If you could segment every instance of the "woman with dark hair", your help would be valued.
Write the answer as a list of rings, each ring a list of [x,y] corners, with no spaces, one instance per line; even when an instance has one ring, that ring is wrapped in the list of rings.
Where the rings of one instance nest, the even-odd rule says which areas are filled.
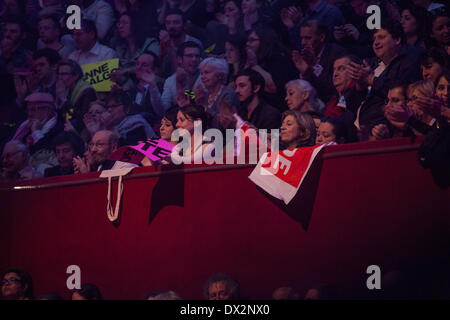
[[[243,17],[241,9],[241,2],[243,1],[237,0],[226,0],[224,3],[224,15],[223,22],[227,28],[229,34],[232,35],[240,33],[244,30],[243,23]]]
[[[442,101],[443,105],[446,109],[450,108],[450,71],[446,70],[439,78],[437,82],[436,89],[435,89],[437,97]],[[448,109],[445,113],[448,114]]]
[[[283,90],[286,83],[290,80],[297,78],[296,69],[292,64],[290,57],[281,45],[279,41],[279,37],[272,28],[265,27],[254,27],[251,31],[247,39],[247,59],[246,68],[250,68],[260,73],[265,81],[265,85],[264,92],[273,95],[272,97],[266,94],[266,98],[269,103],[276,106],[282,103]]]
[[[280,132],[280,149],[293,149],[303,147],[311,146],[315,145],[316,137],[316,128],[314,122],[312,118],[309,114],[300,112],[296,110],[288,110],[283,113],[282,118],[282,124]]]
[[[152,37],[148,38],[140,29],[134,14],[128,11],[121,14],[117,22],[117,37],[112,45],[117,53],[119,60],[119,67],[121,68],[111,75],[113,81],[123,86],[128,80],[131,74],[134,74],[136,70],[136,62],[140,55],[145,52],[151,52],[158,56],[159,50],[159,45],[158,40]]]
[[[72,294],[71,300],[103,300],[102,294],[101,293],[97,286],[91,283],[84,283],[86,284],[82,284],[80,289],[75,289]]]
[[[1,279],[1,292],[4,299],[11,300],[29,300],[34,298],[32,279],[30,275],[24,270],[17,268],[12,268],[5,270],[2,274]]]
[[[326,117],[322,119],[321,118],[321,122],[318,129],[317,128],[316,144],[322,144],[330,142],[335,142],[341,144],[346,142],[346,129],[345,124],[341,118],[337,117]]]
[[[431,48],[422,53],[420,57],[420,62],[422,74],[424,80],[430,80],[435,84],[442,73],[444,69],[448,69],[450,57],[444,49],[440,48]]]
[[[427,39],[427,48],[436,47],[443,48],[450,55],[450,19],[448,11],[444,8],[440,8],[430,12],[428,17],[427,30],[427,34],[430,37]]]
[[[237,73],[245,68],[245,64],[247,59],[246,44],[246,40],[240,36],[236,35],[228,37],[225,43],[225,58],[228,63],[229,67],[229,73],[227,83],[228,81],[229,86],[234,86],[234,80]]]
[[[412,5],[408,5],[402,9],[401,14],[401,19],[400,21],[407,40],[408,44],[420,47],[424,46],[423,41],[425,34],[425,27],[427,15],[428,13],[426,9]]]
[[[201,105],[190,104],[184,107],[183,107],[178,110],[176,128],[182,130],[178,132],[180,137],[184,137],[181,143],[182,153],[172,153],[172,159],[176,163],[192,163],[204,160],[204,155],[211,155],[214,151],[214,145],[210,143],[205,142],[203,135],[209,127],[210,117],[209,115]]]

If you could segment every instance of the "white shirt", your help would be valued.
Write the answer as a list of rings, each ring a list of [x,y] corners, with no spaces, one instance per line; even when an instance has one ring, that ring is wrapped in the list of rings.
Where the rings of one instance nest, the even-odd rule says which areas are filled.
[[[80,51],[82,50],[77,50],[73,52],[69,55],[69,59],[76,61],[80,66],[91,63],[100,62],[106,60],[112,59],[117,57],[116,52],[112,49],[97,42],[90,50],[86,52]]]
[[[176,105],[177,105],[177,92],[176,77],[176,73],[174,73],[168,78],[166,80],[164,84],[163,92],[161,96],[161,101],[164,108],[166,110]],[[203,87],[203,85],[201,81],[201,76],[199,75],[193,86],[192,90],[194,90],[200,83]]]
[[[106,2],[102,0],[96,0],[87,8],[82,11],[83,18],[89,20],[95,21],[98,37],[99,39],[103,39],[105,37],[109,30],[113,25],[115,20],[113,8]]]

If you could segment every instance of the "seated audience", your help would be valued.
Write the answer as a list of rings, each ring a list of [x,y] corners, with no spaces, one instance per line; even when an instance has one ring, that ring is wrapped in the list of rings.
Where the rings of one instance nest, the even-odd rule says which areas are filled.
[[[401,11],[401,24],[406,37],[406,43],[415,46],[420,47],[424,47],[425,30],[425,26],[427,17],[427,10],[421,7],[416,6],[411,4],[412,5],[405,6]]]
[[[68,59],[73,60],[81,66],[85,64],[99,62],[112,59],[117,57],[116,52],[112,49],[104,45],[99,43],[98,34],[95,23],[93,21],[84,19],[81,23],[81,28],[73,30],[73,36],[77,46],[78,50],[74,51],[69,55]]]
[[[33,285],[31,276],[24,270],[16,268],[11,268],[2,272],[1,279],[1,289],[2,297],[7,300],[31,300],[34,298],[33,293]]]
[[[328,118],[323,118],[317,130],[316,144],[322,144],[330,142],[334,142],[340,144],[347,142],[346,133],[346,127],[343,119],[338,117],[330,117]]]
[[[26,145],[16,140],[12,140],[4,146],[1,159],[3,168],[0,177],[0,181],[5,182],[9,182],[17,180],[27,180],[42,177],[42,174],[37,171],[29,165],[29,156],[28,149]]]
[[[201,74],[201,78],[202,82],[205,87],[207,92],[199,84],[195,91],[195,100],[196,104],[202,105],[212,118],[211,126],[217,129],[217,110],[219,105],[222,101],[226,101],[231,104],[235,105],[239,104],[238,99],[234,90],[226,85],[226,83],[228,76],[228,65],[224,59],[212,58],[207,58],[201,62],[199,66]]]
[[[442,49],[438,48],[432,48],[423,52],[420,57],[420,64],[422,72],[422,76],[424,80],[431,80],[435,84],[443,71],[449,67],[450,56]]]
[[[272,129],[279,128],[281,121],[281,115],[279,110],[268,104],[262,99],[261,93],[265,85],[264,78],[256,71],[249,69],[245,69],[237,74],[235,82],[235,90],[240,103],[240,107],[238,111],[239,116],[245,121],[247,121],[259,129]],[[238,106],[238,104],[231,102],[229,105]]]
[[[47,168],[43,176],[48,177],[66,175],[74,174],[73,162],[73,158],[77,156],[82,156],[84,152],[84,142],[79,136],[72,132],[62,132],[53,140],[53,144],[57,160],[58,160],[58,165],[54,167]]]
[[[296,290],[290,287],[279,287],[281,288],[277,288],[272,294],[272,299],[275,300],[299,300],[300,298],[299,294],[296,291]]]
[[[288,110],[283,113],[282,118],[282,123],[280,133],[280,149],[293,149],[303,147],[311,146],[315,145],[316,137],[316,130],[314,122],[311,116],[306,113],[302,113],[296,110]]]
[[[58,20],[53,16],[45,16],[40,20],[38,28],[39,34],[39,38],[37,44],[37,49],[41,49],[45,48],[52,49],[58,52],[62,59],[67,59],[72,52],[76,50],[76,47],[74,41],[70,35],[65,35],[62,39],[61,37],[62,33],[61,26]]]
[[[286,84],[286,96],[285,100],[287,105],[290,110],[297,110],[301,112],[311,111],[324,112],[325,106],[321,100],[317,96],[316,90],[312,87],[310,83],[304,80],[292,80]]]
[[[103,300],[103,297],[99,289],[95,284],[89,283],[82,283],[80,289],[75,289],[72,294],[71,299],[72,300]]]
[[[203,291],[205,299],[210,300],[236,300],[240,299],[240,286],[238,281],[229,275],[218,273],[210,276],[207,280],[204,286]]]
[[[105,112],[101,116],[102,123],[107,130],[116,130],[120,135],[121,140],[119,145],[136,145],[139,141],[143,141],[155,137],[155,133],[148,123],[140,114],[130,115],[131,105],[131,100],[126,92],[119,90],[118,91],[114,91],[109,94],[106,100]]]

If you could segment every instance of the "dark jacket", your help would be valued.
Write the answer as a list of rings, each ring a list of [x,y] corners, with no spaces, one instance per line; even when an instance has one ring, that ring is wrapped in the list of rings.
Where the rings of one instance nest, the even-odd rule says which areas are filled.
[[[252,123],[256,128],[261,129],[279,129],[281,125],[281,114],[279,110],[264,102],[260,100],[259,104],[251,114],[250,118],[248,118],[248,110],[246,106],[242,106],[238,113],[241,118],[245,121]]]

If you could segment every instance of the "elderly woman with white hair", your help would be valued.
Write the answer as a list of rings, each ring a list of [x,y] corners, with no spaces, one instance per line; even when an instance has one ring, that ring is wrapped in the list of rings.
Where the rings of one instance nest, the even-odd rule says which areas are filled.
[[[234,90],[226,85],[226,82],[228,77],[229,69],[228,64],[225,59],[210,57],[202,61],[199,66],[201,74],[201,80],[207,91],[207,93],[199,84],[195,91],[195,100],[196,104],[202,105],[212,117],[212,121],[211,126],[218,129],[217,114],[218,107],[222,101],[226,101],[228,104],[239,107],[239,101]]]
[[[322,101],[317,97],[317,93],[315,89],[308,81],[304,80],[297,79],[288,82],[285,87],[286,89],[286,96],[285,100],[287,105],[290,110],[299,110],[300,112],[313,111],[323,113],[326,107]]]

